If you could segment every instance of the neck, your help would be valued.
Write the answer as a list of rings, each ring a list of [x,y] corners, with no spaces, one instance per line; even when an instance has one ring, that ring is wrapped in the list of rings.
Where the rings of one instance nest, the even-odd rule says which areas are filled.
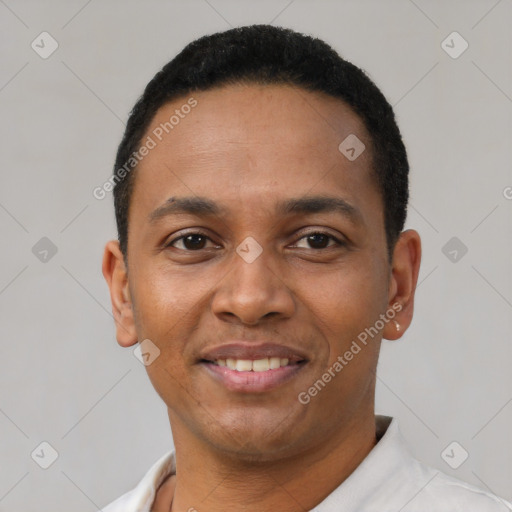
[[[227,512],[243,510],[247,512],[258,512],[277,509],[283,512],[300,512],[312,509],[336,489],[357,467],[376,444],[375,419],[373,408],[363,416],[354,417],[320,445],[312,446],[290,457],[272,461],[256,462],[241,461],[216,450],[192,434],[178,418],[169,413],[175,446],[180,447],[176,451],[176,463],[177,467],[176,484],[171,512],[208,510],[208,512]]]

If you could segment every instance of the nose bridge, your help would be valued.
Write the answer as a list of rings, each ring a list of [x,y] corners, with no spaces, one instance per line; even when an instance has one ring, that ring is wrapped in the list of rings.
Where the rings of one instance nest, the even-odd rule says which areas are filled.
[[[287,286],[278,276],[273,268],[271,251],[262,247],[253,237],[247,237],[236,249],[231,263],[232,267],[221,283],[220,287],[216,292],[213,302],[214,312],[219,315],[229,315],[238,317],[243,323],[255,323],[269,313],[280,314],[287,316],[293,313],[293,300]]]
[[[233,278],[234,283],[241,292],[246,293],[253,289],[255,293],[249,294],[255,296],[262,293],[269,294],[274,285],[273,281],[274,273],[270,270],[271,258],[269,249],[264,250],[262,246],[251,237],[247,237],[236,249],[236,255],[233,256]]]

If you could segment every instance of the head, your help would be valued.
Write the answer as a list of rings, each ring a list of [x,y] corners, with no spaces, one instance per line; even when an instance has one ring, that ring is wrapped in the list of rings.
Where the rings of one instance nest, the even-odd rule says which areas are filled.
[[[404,225],[407,213],[409,168],[405,147],[391,107],[379,89],[361,69],[343,59],[325,42],[287,29],[264,25],[255,25],[231,30],[203,37],[189,44],[150,81],[131,113],[124,136],[118,149],[114,167],[114,177],[120,169],[129,168],[126,177],[115,179],[114,200],[119,243],[124,256],[128,257],[128,233],[130,207],[138,160],[127,166],[133,154],[139,150],[151,122],[159,109],[174,99],[187,96],[196,91],[203,91],[234,84],[264,84],[269,85],[286,84],[302,90],[321,93],[338,99],[351,108],[363,122],[371,141],[372,170],[383,201],[386,239],[389,257]]]
[[[324,42],[289,30],[268,26],[250,26],[204,37],[190,44],[152,79],[132,111],[116,157],[114,198],[119,240],[107,243],[102,269],[110,287],[118,341],[124,347],[149,339],[156,358],[147,367],[149,377],[168,408],[173,429],[219,451],[250,458],[270,459],[311,449],[340,429],[372,416],[376,368],[381,338],[400,338],[412,319],[413,301],[420,260],[420,242],[416,231],[403,232],[408,196],[408,166],[406,152],[390,104],[363,71],[343,59]],[[224,367],[226,359],[237,360],[242,370],[249,360],[282,367],[249,374]]]

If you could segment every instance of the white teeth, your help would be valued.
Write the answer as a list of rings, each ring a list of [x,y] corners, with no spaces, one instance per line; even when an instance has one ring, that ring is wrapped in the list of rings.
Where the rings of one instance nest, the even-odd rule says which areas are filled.
[[[270,357],[269,360],[270,369],[276,369],[280,367],[280,361],[281,361],[279,357]]]
[[[281,367],[288,366],[289,362],[288,358],[271,357],[257,360],[249,360],[228,358],[226,359],[219,359],[215,361],[217,365],[241,372],[251,371],[260,372],[277,369]]]
[[[252,361],[250,360],[242,360],[240,359],[236,361],[236,370],[240,372],[241,371],[251,371],[252,369]]]
[[[256,372],[266,371],[270,369],[269,358],[264,358],[266,359],[254,360],[252,363],[252,370]]]

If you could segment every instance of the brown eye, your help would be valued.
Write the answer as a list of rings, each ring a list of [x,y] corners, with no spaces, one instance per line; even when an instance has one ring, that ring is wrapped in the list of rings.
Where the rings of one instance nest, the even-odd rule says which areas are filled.
[[[343,246],[344,244],[330,234],[321,232],[314,232],[304,236],[299,240],[305,240],[308,245],[307,247],[302,246],[301,248],[316,249],[324,249],[335,246]],[[335,243],[329,245],[330,240]]]
[[[193,251],[204,249],[207,242],[210,239],[206,236],[200,233],[190,233],[176,238],[167,244],[167,247],[174,247],[180,249],[180,250]],[[176,247],[176,243],[181,243],[183,247]]]
[[[324,234],[319,233],[315,233],[307,236],[307,240],[311,247],[317,249],[321,249],[327,247],[329,242],[330,237]]]
[[[205,242],[206,242],[206,238],[201,235],[195,234],[190,234],[192,235],[188,235],[183,238],[183,244],[188,250],[200,249],[204,248]]]

